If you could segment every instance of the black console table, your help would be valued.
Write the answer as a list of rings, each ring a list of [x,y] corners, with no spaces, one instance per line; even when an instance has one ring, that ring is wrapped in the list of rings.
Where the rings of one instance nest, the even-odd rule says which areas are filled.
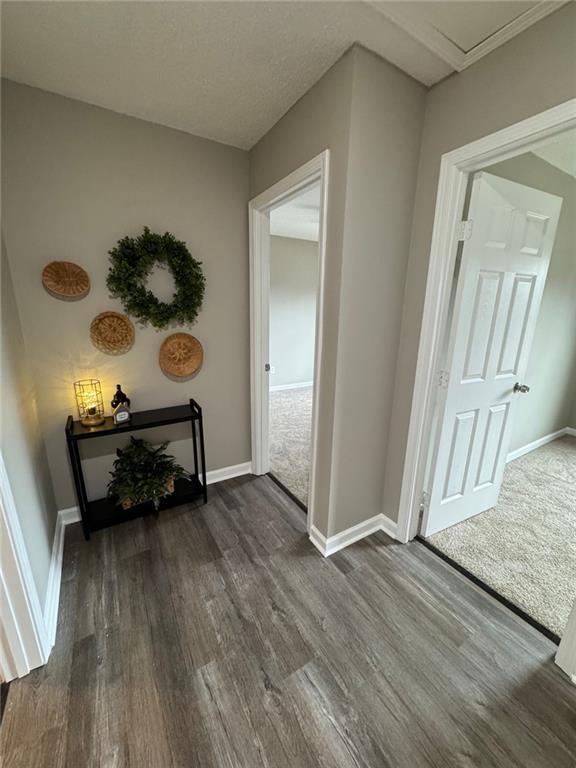
[[[88,541],[91,532],[103,528],[157,511],[152,502],[136,505],[126,510],[109,498],[88,501],[80,456],[79,445],[81,441],[128,432],[186,422],[191,422],[193,448],[194,470],[189,479],[176,479],[174,493],[161,499],[158,509],[165,509],[189,502],[200,497],[207,503],[207,492],[202,409],[195,400],[190,399],[189,404],[131,413],[131,421],[115,425],[112,417],[107,417],[104,424],[94,427],[86,427],[68,415],[65,431],[77,497],[81,513],[84,536]]]

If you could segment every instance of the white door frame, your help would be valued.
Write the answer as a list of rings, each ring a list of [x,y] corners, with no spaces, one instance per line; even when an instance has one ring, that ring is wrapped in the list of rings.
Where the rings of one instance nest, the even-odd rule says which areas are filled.
[[[418,532],[420,506],[422,502],[429,449],[441,349],[446,331],[448,305],[459,238],[459,225],[462,217],[469,174],[486,166],[531,150],[551,136],[576,126],[576,98],[443,155],[441,161],[433,231],[412,404],[403,474],[398,521],[398,540],[405,542],[411,540]]]
[[[47,629],[17,514],[15,503],[2,455],[0,453],[0,539],[1,549],[0,570],[0,673],[5,681],[24,676],[33,669],[47,662],[52,646]]]
[[[323,314],[325,277],[326,227],[328,198],[329,150],[325,150],[249,202],[250,256],[251,356],[251,410],[252,472],[257,475],[267,473],[269,463],[268,428],[268,375],[265,371],[265,365],[268,361],[269,335],[269,295],[270,251],[269,247],[270,229],[269,217],[271,209],[291,199],[312,183],[320,181],[320,207],[318,283],[317,293],[315,341],[310,473],[308,507],[308,530],[312,527],[315,508],[318,422],[317,394],[320,390],[322,350],[323,346]]]

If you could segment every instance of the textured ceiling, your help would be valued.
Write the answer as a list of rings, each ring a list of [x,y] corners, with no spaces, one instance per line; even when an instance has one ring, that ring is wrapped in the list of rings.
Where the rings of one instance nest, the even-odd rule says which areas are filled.
[[[250,148],[294,104],[355,41],[361,42],[425,83],[432,83],[452,72],[446,64],[371,7],[361,2],[2,2],[2,74],[7,78],[242,148]]]
[[[404,2],[353,2],[324,0],[248,2],[110,1],[105,2],[14,0],[2,3],[2,73],[6,78],[242,148],[251,148],[355,41],[374,51],[428,86],[449,75],[458,65],[411,29],[389,19],[392,8],[398,7],[435,34],[454,40],[464,51],[534,5],[532,1]]]

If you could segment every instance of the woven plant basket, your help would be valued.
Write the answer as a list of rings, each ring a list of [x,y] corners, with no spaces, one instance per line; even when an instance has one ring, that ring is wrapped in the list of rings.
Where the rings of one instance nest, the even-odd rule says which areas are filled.
[[[92,322],[90,328],[90,337],[93,345],[101,351],[107,354],[114,355],[124,354],[130,350],[134,343],[135,337],[135,331],[134,326],[126,315],[110,311],[97,315]]]
[[[129,509],[135,505],[135,503],[132,499],[128,498],[121,500],[121,505],[124,510]],[[169,494],[173,493],[175,489],[175,481],[173,477],[166,480],[166,488]]]

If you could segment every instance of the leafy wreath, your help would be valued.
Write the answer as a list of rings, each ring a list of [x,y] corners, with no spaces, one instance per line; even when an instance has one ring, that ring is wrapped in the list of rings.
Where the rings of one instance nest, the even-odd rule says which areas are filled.
[[[162,235],[151,232],[148,227],[144,227],[143,233],[135,238],[126,236],[110,251],[111,265],[106,282],[112,296],[120,299],[126,312],[144,322],[150,322],[155,328],[165,328],[173,322],[180,324],[191,324],[195,321],[204,297],[205,281],[200,262],[193,258],[184,242],[177,240],[170,232]],[[174,278],[176,289],[172,302],[168,303],[159,300],[146,286],[146,282],[156,262],[169,268]]]

